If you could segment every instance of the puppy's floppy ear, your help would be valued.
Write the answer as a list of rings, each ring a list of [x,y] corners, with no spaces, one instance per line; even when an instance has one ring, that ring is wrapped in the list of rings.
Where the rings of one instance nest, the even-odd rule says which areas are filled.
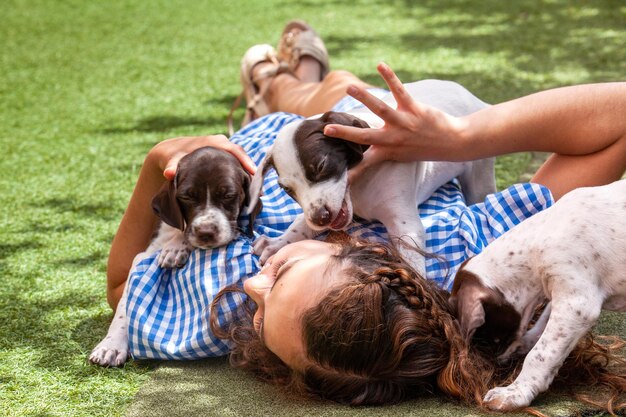
[[[243,173],[243,181],[242,186],[244,190],[244,199],[242,205],[242,211],[245,211],[250,204],[250,189],[252,178],[249,174],[242,169]],[[250,215],[248,226],[246,233],[247,236],[251,238],[253,237],[253,228],[254,220],[262,208],[262,204],[260,198],[253,211]]]
[[[353,118],[352,125],[353,127],[362,128],[370,128],[369,124],[363,120],[356,117]]]
[[[156,215],[164,222],[169,225],[182,231],[184,231],[185,225],[184,217],[179,203],[176,197],[178,175],[176,175],[174,179],[164,184],[159,192],[155,196],[152,201],[152,208]]]
[[[256,172],[251,181],[247,198],[248,198],[248,203],[244,214],[250,215],[250,223],[252,224],[257,215],[261,211],[262,205],[260,198],[262,191],[264,177],[268,170],[273,167],[272,153],[272,149],[270,148],[258,167]]]
[[[360,128],[368,128],[370,127],[368,123],[350,114],[332,111],[328,111],[319,118],[327,124],[338,124]],[[363,158],[363,153],[367,150],[369,146],[355,143],[354,142],[337,139],[332,139],[334,140],[341,141],[344,145],[347,157],[348,169],[352,168],[360,162]]]
[[[249,205],[250,199],[250,186],[252,177],[249,173],[242,169],[242,186],[244,193],[244,199],[242,203],[242,207],[241,208],[243,209]]]
[[[482,303],[480,291],[476,287],[468,289],[470,291],[464,291],[464,294],[457,296],[456,304],[457,314],[461,330],[461,333],[466,343],[469,345],[477,329],[481,327],[485,322],[485,311]]]
[[[347,157],[348,169],[352,168],[362,161],[363,157],[363,153],[367,150],[367,146],[354,143],[353,142],[345,141],[347,153]]]
[[[485,295],[485,289],[476,275],[463,269],[463,264],[457,273],[455,278],[453,287],[449,301],[452,306],[460,325],[462,335],[466,343],[469,345],[476,330],[485,323],[485,311],[482,302]]]

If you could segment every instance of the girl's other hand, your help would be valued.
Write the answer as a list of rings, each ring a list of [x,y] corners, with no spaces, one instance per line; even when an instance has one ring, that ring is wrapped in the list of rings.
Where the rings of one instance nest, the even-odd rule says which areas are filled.
[[[208,136],[186,137],[181,137],[165,140],[156,145],[150,152],[149,156],[162,172],[164,177],[168,180],[172,180],[175,176],[177,165],[181,158],[199,148],[206,146],[210,146],[228,151],[238,159],[246,171],[253,175],[256,170],[256,166],[252,160],[245,152],[242,147],[229,141],[227,137],[223,135],[210,135]]]

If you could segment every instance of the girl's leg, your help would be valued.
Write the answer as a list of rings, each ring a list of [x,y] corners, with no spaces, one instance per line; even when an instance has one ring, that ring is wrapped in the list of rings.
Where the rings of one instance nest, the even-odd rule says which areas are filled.
[[[544,185],[550,189],[555,199],[558,199],[568,192],[579,187],[604,185],[620,179],[626,170],[626,135],[616,139],[613,143],[601,149],[593,149],[593,141],[590,141],[589,154],[573,155],[553,154],[539,169],[530,181]]]
[[[330,71],[322,81],[313,81],[320,79],[321,69],[320,63],[310,56],[303,56],[294,74],[283,73],[271,78],[260,80],[257,86],[261,89],[265,83],[271,83],[265,97],[266,102],[272,112],[281,111],[293,113],[307,117],[330,110],[341,99],[346,96],[346,88],[351,84],[366,88],[371,87],[349,71]],[[262,72],[266,63],[256,65],[253,71],[253,76],[257,71]]]

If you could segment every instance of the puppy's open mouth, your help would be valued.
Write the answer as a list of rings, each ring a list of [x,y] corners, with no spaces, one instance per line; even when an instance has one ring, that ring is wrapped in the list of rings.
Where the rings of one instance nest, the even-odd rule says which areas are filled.
[[[341,230],[347,226],[351,221],[351,216],[348,215],[348,210],[347,203],[344,199],[342,206],[334,220],[333,220],[329,226],[330,229],[335,230]]]

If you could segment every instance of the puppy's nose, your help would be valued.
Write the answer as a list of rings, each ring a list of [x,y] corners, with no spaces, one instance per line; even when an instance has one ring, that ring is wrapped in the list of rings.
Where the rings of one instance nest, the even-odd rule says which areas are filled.
[[[216,228],[213,226],[207,226],[203,227],[193,227],[193,233],[199,241],[206,242],[210,242],[214,240],[216,236]]]
[[[321,226],[327,226],[332,221],[330,212],[326,206],[321,207],[317,208],[313,211],[311,219],[314,224]]]

